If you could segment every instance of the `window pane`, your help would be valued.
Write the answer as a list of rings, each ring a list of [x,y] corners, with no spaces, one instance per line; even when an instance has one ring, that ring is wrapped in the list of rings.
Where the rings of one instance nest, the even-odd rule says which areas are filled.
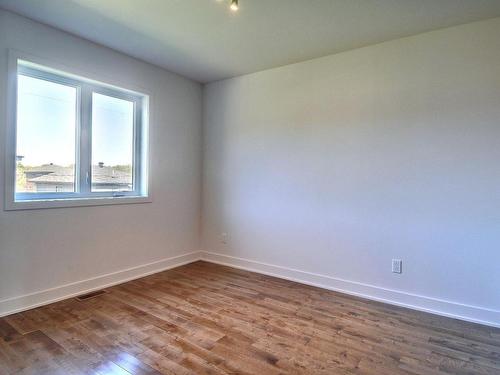
[[[77,95],[76,88],[19,74],[18,79],[16,166],[16,193],[27,192],[75,192],[75,186],[76,100]]]
[[[133,166],[134,134],[134,106],[133,102],[96,93],[92,94],[92,191],[128,191],[133,190],[132,170]]]

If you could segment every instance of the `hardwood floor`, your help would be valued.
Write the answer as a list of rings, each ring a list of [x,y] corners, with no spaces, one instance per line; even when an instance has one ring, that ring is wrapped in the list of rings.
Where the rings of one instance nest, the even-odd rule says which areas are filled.
[[[500,374],[500,330],[382,304],[275,278],[203,262],[198,262],[107,289],[107,293],[82,301],[70,299],[0,319],[0,374],[230,374],[368,374],[379,375],[402,374]]]

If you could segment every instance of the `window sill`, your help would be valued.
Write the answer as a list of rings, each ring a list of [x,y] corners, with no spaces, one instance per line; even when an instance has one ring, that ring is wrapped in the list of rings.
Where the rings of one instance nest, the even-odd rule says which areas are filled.
[[[125,204],[132,204],[151,203],[152,201],[151,196],[124,196],[122,197],[103,197],[97,198],[51,199],[36,200],[14,201],[6,201],[5,206],[5,211],[21,210],[40,209],[61,208],[74,207],[97,206]]]

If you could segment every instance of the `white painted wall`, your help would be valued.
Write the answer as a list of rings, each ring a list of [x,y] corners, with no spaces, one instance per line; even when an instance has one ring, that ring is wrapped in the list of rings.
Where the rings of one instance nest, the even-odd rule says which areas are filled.
[[[500,18],[423,34],[292,65],[208,84],[204,89],[203,249],[221,255],[205,254],[207,259],[259,270],[418,308],[500,325]],[[391,274],[391,258],[403,258],[403,275]],[[220,243],[220,232],[229,233],[228,244]]]
[[[0,12],[0,315],[17,308],[54,298],[86,288],[166,267],[174,263],[164,259],[199,250],[199,238],[201,142],[201,86],[189,80],[82,39],[4,11]],[[152,149],[153,203],[126,205],[19,211],[4,211],[4,163],[6,95],[7,53],[8,48],[15,49],[59,62],[107,81],[127,82],[136,87],[142,87],[151,93],[151,145]],[[158,263],[81,284],[72,285],[29,298],[17,297],[135,267],[154,262]]]

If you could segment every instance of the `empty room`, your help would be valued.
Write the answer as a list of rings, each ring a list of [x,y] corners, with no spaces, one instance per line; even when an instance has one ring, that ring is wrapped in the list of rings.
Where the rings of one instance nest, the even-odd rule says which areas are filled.
[[[286,375],[500,375],[500,0],[0,0],[0,375]]]

